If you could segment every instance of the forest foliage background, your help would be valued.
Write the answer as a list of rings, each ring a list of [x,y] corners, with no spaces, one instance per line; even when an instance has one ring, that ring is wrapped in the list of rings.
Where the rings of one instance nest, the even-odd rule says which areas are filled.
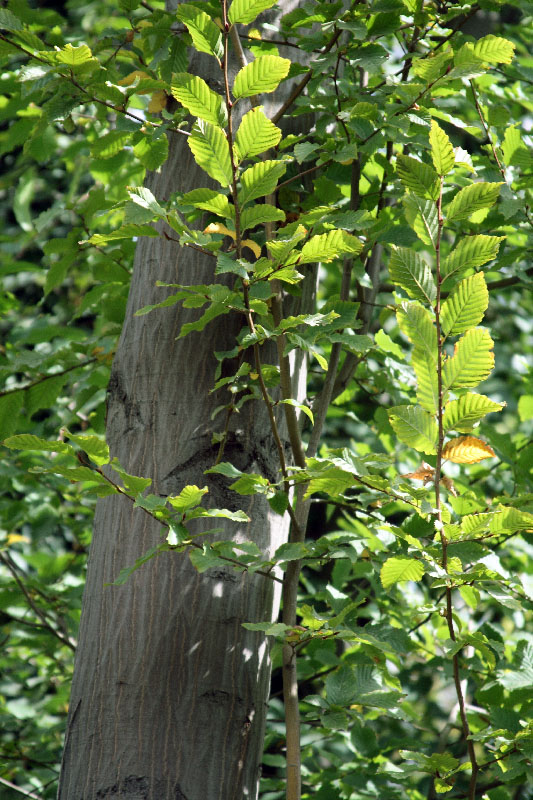
[[[273,637],[273,690],[268,717],[261,796],[273,799],[284,795],[284,727],[279,685],[282,641],[297,651],[300,682],[304,797],[331,798],[473,796],[502,800],[533,798],[533,631],[533,375],[532,212],[533,6],[530,2],[461,4],[390,0],[354,4],[307,2],[294,7],[277,29],[255,13],[270,8],[267,1],[234,13],[249,58],[276,57],[283,44],[292,44],[289,77],[300,90],[285,114],[315,119],[309,134],[285,136],[276,147],[277,211],[256,218],[260,223],[283,220],[282,235],[299,245],[300,261],[278,277],[287,293],[298,293],[298,263],[320,262],[316,315],[285,326],[289,348],[306,351],[311,364],[303,441],[312,436],[313,398],[320,396],[336,344],[341,355],[319,452],[296,480],[305,482],[311,503],[306,543],[284,545],[274,560],[281,567],[303,558],[297,631],[264,623]],[[183,89],[190,45],[218,48],[208,25],[196,35],[190,17],[164,11],[164,3],[133,0],[69,0],[60,9],[13,0],[0,7],[0,158],[1,259],[0,438],[5,441],[0,468],[0,748],[2,797],[55,797],[94,505],[104,490],[79,452],[77,465],[65,441],[97,458],[105,432],[105,397],[112,359],[125,311],[135,244],[139,235],[159,236],[151,221],[164,218],[184,244],[203,248],[218,256],[218,274],[229,272],[245,284],[266,233],[250,224],[252,248],[234,255],[213,198],[154,198],[141,190],[146,171],[164,168],[169,138],[191,129]],[[429,414],[417,357],[409,305],[432,308],[436,297],[419,258],[442,242],[445,258],[460,240],[492,236],[486,260],[472,259],[460,276],[483,275],[491,302],[473,315],[494,341],[494,369],[480,368],[483,396],[494,405],[448,427],[475,440],[459,457],[410,422]],[[262,401],[253,367],[231,375],[232,402]],[[237,493],[268,492],[274,510],[286,509],[284,486],[242,476]],[[443,506],[435,512],[433,481],[444,451]],[[233,553],[243,569],[266,569],[252,549]],[[451,197],[482,182],[499,188],[468,196],[467,210]],[[461,672],[469,739],[454,686],[455,665]],[[351,256],[351,294],[340,297],[340,274]],[[212,565],[220,554],[206,549],[192,559],[200,570]],[[212,231],[190,234],[180,226],[198,220],[201,212]],[[191,5],[216,22],[221,10],[215,2]],[[122,475],[125,487],[138,500],[147,486]],[[268,333],[268,314],[258,293],[254,312]],[[266,365],[266,385],[275,391],[278,368]],[[477,382],[456,383],[457,404]],[[444,226],[431,216],[451,201]],[[327,236],[332,249],[321,251],[312,237]],[[477,760],[477,788],[472,789],[472,752]],[[167,539],[164,545],[187,551],[183,541]],[[469,323],[448,328],[457,334],[472,329]],[[456,287],[442,281],[443,301]],[[205,319],[188,333],[200,336]]]

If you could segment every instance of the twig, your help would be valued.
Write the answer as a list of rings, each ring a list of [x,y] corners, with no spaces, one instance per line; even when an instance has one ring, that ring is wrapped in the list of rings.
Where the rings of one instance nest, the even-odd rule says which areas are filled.
[[[83,368],[99,360],[96,358],[91,358],[84,362],[83,363],[71,366],[61,371],[48,375],[46,375],[38,379],[23,386],[0,391],[0,397],[3,397],[7,395],[22,391],[25,391],[53,378],[66,374],[76,369]]]
[[[42,800],[42,797],[32,792],[27,792],[10,781],[4,778],[0,778],[0,783],[21,794],[33,800]]]
[[[506,180],[505,170],[500,161],[488,126],[485,120],[476,92],[474,80],[471,79],[469,82],[477,112],[484,130],[499,170],[505,182]]]

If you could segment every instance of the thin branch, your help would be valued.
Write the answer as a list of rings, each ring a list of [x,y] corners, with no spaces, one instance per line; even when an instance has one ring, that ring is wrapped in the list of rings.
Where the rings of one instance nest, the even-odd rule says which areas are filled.
[[[506,177],[505,170],[500,161],[487,123],[485,120],[476,92],[474,80],[471,79],[469,82],[477,112],[484,130],[499,170],[505,182],[506,182]]]
[[[42,800],[42,797],[32,792],[27,792],[10,781],[4,778],[0,778],[0,783],[4,785],[26,797],[31,798],[34,800]]]
[[[68,647],[75,653],[76,646],[72,641],[57,630],[49,621],[46,616],[34,602],[31,595],[18,574],[17,570],[10,557],[0,551],[0,559],[9,571],[20,589],[24,595],[30,607],[41,621],[44,627],[64,645]]]
[[[83,363],[71,366],[61,371],[48,375],[46,375],[38,379],[23,386],[0,391],[0,397],[3,397],[7,395],[22,391],[25,391],[53,378],[64,375],[74,370],[85,367],[98,361],[98,358],[91,358],[84,362]]]

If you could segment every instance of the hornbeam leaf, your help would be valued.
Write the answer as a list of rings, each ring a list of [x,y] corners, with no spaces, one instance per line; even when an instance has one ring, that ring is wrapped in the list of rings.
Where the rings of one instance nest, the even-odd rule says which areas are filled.
[[[389,263],[389,272],[392,282],[400,286],[413,298],[431,304],[436,298],[436,286],[429,267],[417,253],[407,248],[399,247],[393,250]]]
[[[443,304],[440,317],[441,329],[444,335],[457,335],[473,328],[480,323],[488,306],[489,300],[488,291],[483,273],[479,272],[463,280],[456,286]]]
[[[443,419],[443,427],[445,431],[452,429],[462,433],[468,433],[473,429],[474,425],[482,419],[486,414],[503,410],[504,405],[491,400],[486,396],[475,393],[468,393],[459,398],[452,400],[445,405]]]
[[[446,175],[453,169],[455,162],[455,157],[453,147],[446,133],[440,127],[436,121],[432,119],[429,138],[433,163],[436,171],[440,176]]]
[[[227,196],[211,189],[204,188],[200,188],[191,191],[183,195],[180,200],[180,204],[189,205],[204,210],[225,218],[234,218],[234,207],[230,204]]]
[[[243,206],[252,200],[272,193],[276,187],[278,179],[286,170],[286,164],[280,161],[266,160],[258,163],[243,172],[241,178],[242,187],[239,193],[239,201]]]
[[[462,219],[468,219],[475,211],[486,208],[490,208],[496,201],[499,195],[502,182],[494,183],[478,182],[464,188],[459,191],[448,206],[446,212],[446,217],[448,221]]]
[[[11,449],[24,450],[32,450],[52,452],[75,454],[75,449],[67,443],[62,441],[48,441],[31,434],[21,434],[9,437],[2,442],[3,445]]]
[[[479,439],[473,436],[461,436],[446,443],[443,449],[442,457],[454,463],[472,464],[495,456],[493,449],[486,443]]]
[[[74,68],[85,64],[93,59],[92,53],[89,47],[85,44],[75,47],[68,43],[60,51],[56,53],[56,60],[60,63],[65,64],[72,68]]]
[[[436,358],[437,348],[436,330],[434,322],[429,312],[426,308],[415,301],[416,302],[403,302],[397,312],[397,321],[400,329],[405,336],[418,347],[422,348],[432,357]]]
[[[341,255],[349,253],[356,256],[362,249],[362,243],[355,237],[340,229],[336,229],[327,233],[313,236],[302,248],[299,264],[318,262],[329,262]]]
[[[503,38],[492,35],[488,35],[474,42],[474,54],[486,62],[493,64],[500,64],[498,63],[508,64],[513,60],[515,45],[511,42]]]
[[[424,409],[433,413],[437,412],[439,399],[437,375],[437,366],[436,351],[430,353],[425,345],[420,344],[415,347],[412,354],[412,364],[417,380],[417,400]]]
[[[281,138],[281,130],[268,119],[264,113],[262,106],[258,106],[245,114],[242,119],[235,138],[235,148],[238,159],[241,161],[259,154],[278,144]]]
[[[241,218],[241,232],[266,222],[285,221],[285,212],[269,204],[256,204],[242,211]]]
[[[253,22],[259,13],[275,5],[276,0],[234,0],[229,10],[228,17],[231,24],[239,23],[246,24]]]
[[[227,141],[222,128],[199,121],[188,138],[188,144],[198,165],[206,171],[208,175],[225,187],[229,186],[232,181],[232,170]]]
[[[291,64],[290,60],[272,55],[260,56],[244,67],[237,73],[233,86],[233,94],[236,99],[274,91],[282,80],[288,73]]]
[[[398,155],[396,163],[396,170],[404,186],[415,194],[423,198],[428,197],[436,201],[439,192],[438,181],[438,176],[434,169],[429,165],[408,156]]]
[[[389,408],[388,412],[390,423],[398,437],[403,443],[421,452],[428,454],[435,454],[438,431],[434,416],[418,406],[401,405]]]
[[[224,48],[222,42],[222,32],[206,13],[193,5],[188,3],[183,3],[178,6],[177,13],[177,18],[186,25],[192,39],[193,44],[197,51],[204,52],[214,56],[219,59],[223,58]]]
[[[496,258],[498,253],[500,244],[506,237],[501,237],[482,235],[476,235],[463,238],[456,247],[443,262],[441,271],[442,277],[447,277],[456,272],[480,266]]]
[[[405,194],[402,200],[403,205],[407,222],[413,229],[423,243],[434,248],[437,240],[438,224],[438,215],[436,205],[432,200],[423,199],[411,194]]]
[[[492,533],[498,533],[513,532],[519,530],[533,530],[533,514],[527,512],[523,512],[513,507],[509,507],[499,506],[497,512],[491,515],[486,515],[492,517],[489,521],[489,528]]]
[[[121,151],[131,138],[131,132],[127,131],[118,131],[114,130],[100,137],[91,144],[91,155],[96,158],[109,158],[114,156]]]
[[[220,96],[210,89],[206,82],[198,76],[178,72],[173,75],[171,86],[172,95],[193,115],[215,126],[224,123],[224,115]]]
[[[466,332],[462,338],[456,344],[453,356],[446,359],[443,372],[443,390],[474,387],[487,378],[494,366],[493,342],[487,330],[482,328],[475,328]]]
[[[403,558],[393,557],[386,560],[381,570],[380,576],[383,587],[387,588],[401,581],[419,581],[425,573],[424,565],[416,559],[404,557]]]

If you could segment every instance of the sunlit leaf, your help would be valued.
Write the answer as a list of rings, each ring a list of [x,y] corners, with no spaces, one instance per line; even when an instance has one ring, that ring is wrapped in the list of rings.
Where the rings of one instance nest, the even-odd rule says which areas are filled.
[[[362,243],[355,237],[340,229],[336,229],[325,234],[320,234],[312,237],[302,248],[301,255],[299,261],[300,264],[316,262],[320,261],[327,262],[347,253],[355,255],[362,251]]]
[[[489,297],[484,275],[480,272],[461,281],[453,290],[442,306],[440,319],[441,329],[445,336],[463,333],[479,324],[483,318],[489,302]]]
[[[272,193],[276,187],[279,177],[284,174],[286,168],[286,164],[280,161],[266,160],[258,163],[244,171],[241,177],[242,186],[239,195],[239,202],[244,205],[252,200]]]
[[[259,13],[274,6],[276,0],[233,0],[228,15],[229,21],[233,24],[237,23],[248,24],[255,20]]]
[[[203,52],[213,55],[219,59],[223,57],[224,50],[222,40],[222,33],[220,29],[205,12],[199,9],[192,4],[186,3],[182,3],[178,6],[177,13],[177,18],[186,25],[192,39],[193,44],[197,51]]]
[[[433,200],[437,199],[439,190],[438,183],[438,176],[432,166],[408,156],[402,155],[397,156],[396,170],[404,186],[415,194],[423,198],[428,197]]]
[[[475,387],[488,377],[494,366],[493,341],[486,329],[476,328],[466,332],[456,345],[452,356],[445,360],[443,372],[443,386],[445,390],[451,389]]]
[[[393,557],[386,560],[381,569],[380,576],[383,587],[387,588],[401,581],[420,581],[425,572],[424,565],[419,561],[412,558],[401,558]]]
[[[434,454],[436,450],[437,434],[438,436],[437,426],[434,416],[418,406],[405,405],[388,408],[389,421],[399,439],[405,444],[425,454]]]
[[[436,296],[436,285],[428,265],[416,252],[404,247],[393,248],[389,262],[389,273],[392,281],[403,288],[410,297],[431,304]]]
[[[464,433],[469,433],[477,422],[484,418],[486,414],[493,412],[501,411],[505,405],[493,401],[483,395],[469,392],[459,398],[449,401],[444,408],[443,421],[444,430],[448,430],[452,429]]]
[[[441,268],[441,273],[443,277],[449,276],[456,272],[480,266],[496,258],[498,253],[500,244],[505,238],[485,235],[475,235],[462,238],[455,248],[443,262]]]
[[[472,436],[461,436],[446,443],[443,449],[442,457],[454,463],[470,464],[477,463],[481,460],[496,456],[493,450],[488,444],[477,438]]]
[[[173,96],[193,115],[216,127],[224,122],[224,115],[220,96],[210,89],[206,82],[198,76],[187,73],[175,73],[172,78],[171,91]]]
[[[455,157],[453,147],[448,136],[442,129],[435,120],[432,120],[429,136],[431,148],[431,155],[436,172],[441,176],[448,174],[453,168],[455,163]]]
[[[288,73],[291,62],[287,59],[272,55],[267,55],[258,57],[241,69],[236,75],[232,90],[235,98],[249,97],[263,93],[268,93],[274,91],[282,80]]]
[[[500,192],[501,182],[495,183],[478,182],[465,187],[458,192],[445,210],[445,214],[448,221],[454,220],[467,219],[476,211],[481,209],[490,208],[497,200]]]
[[[235,139],[235,148],[238,159],[241,161],[259,154],[278,144],[281,138],[281,130],[268,119],[264,113],[262,106],[258,106],[246,113],[243,117],[239,126]]]
[[[494,64],[509,64],[512,60],[514,56],[515,45],[506,39],[492,35],[489,35],[477,40],[474,45],[474,52],[476,56],[489,63]]]
[[[231,185],[232,179],[232,168],[226,138],[221,128],[204,122],[200,122],[194,128],[187,140],[189,146],[199,166],[206,171],[208,175],[225,187]]]

